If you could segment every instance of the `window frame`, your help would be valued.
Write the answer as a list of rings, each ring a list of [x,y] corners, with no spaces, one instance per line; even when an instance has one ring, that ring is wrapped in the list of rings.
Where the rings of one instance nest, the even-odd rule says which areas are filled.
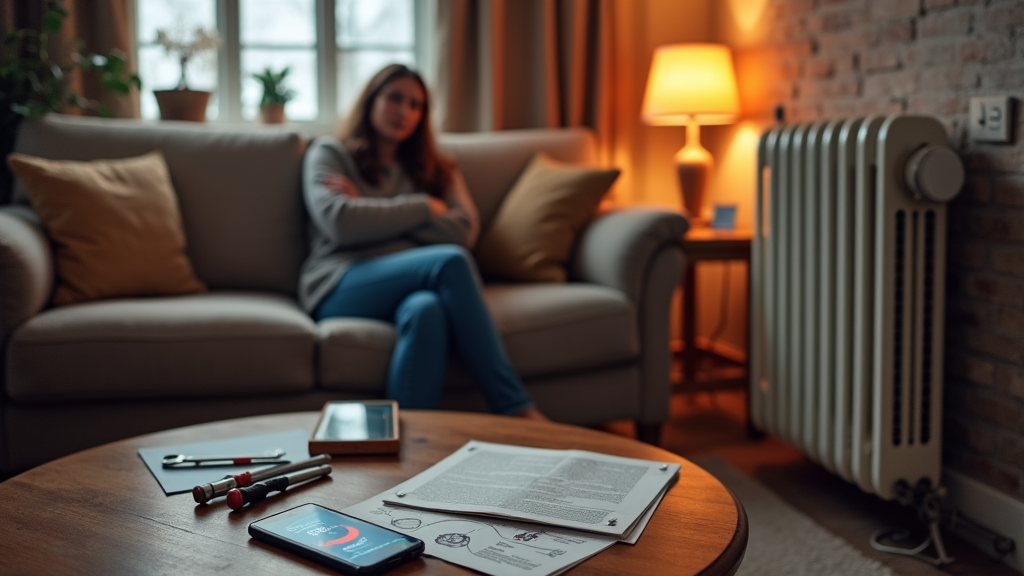
[[[242,92],[240,18],[239,4],[245,0],[214,0],[217,31],[223,41],[217,50],[217,117],[207,120],[212,124],[220,125],[243,124],[247,125],[260,124],[259,119],[244,118],[241,96]],[[318,117],[311,120],[287,120],[288,124],[309,128],[322,133],[330,133],[343,118],[344,112],[337,111],[338,95],[338,54],[342,49],[337,45],[336,0],[314,0],[314,9],[316,36],[315,50],[317,61],[317,93]],[[434,63],[431,38],[432,22],[430,15],[436,13],[436,0],[411,0],[414,20],[413,51],[416,66],[426,78],[431,77]],[[145,0],[131,2],[133,33],[138,32],[137,3]],[[134,49],[135,62],[139,62],[139,48],[141,44],[150,45],[150,41],[142,42],[137,37]],[[143,86],[143,90],[153,91],[152,87]]]

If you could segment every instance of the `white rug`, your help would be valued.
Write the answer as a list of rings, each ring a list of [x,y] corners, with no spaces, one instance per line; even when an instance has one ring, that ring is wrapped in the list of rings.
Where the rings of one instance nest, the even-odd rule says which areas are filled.
[[[764,486],[740,472],[720,457],[704,457],[691,460],[710,473],[731,490],[744,506],[749,521],[749,539],[745,557],[735,576],[896,576],[891,570],[877,561],[866,557],[847,543],[826,530],[789,505]]]

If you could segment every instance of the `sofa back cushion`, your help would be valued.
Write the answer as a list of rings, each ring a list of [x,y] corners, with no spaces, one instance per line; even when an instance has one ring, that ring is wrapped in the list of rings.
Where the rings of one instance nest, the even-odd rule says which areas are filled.
[[[307,250],[301,188],[301,166],[306,140],[297,133],[273,130],[230,130],[198,124],[169,122],[151,124],[128,120],[76,118],[52,115],[40,120],[23,123],[14,151],[50,159],[83,160],[130,158],[156,150],[163,152],[180,208],[187,244],[187,253],[198,277],[212,289],[265,290],[290,295],[296,294],[298,272]],[[15,190],[15,200],[25,197],[19,183]]]
[[[552,158],[561,162],[593,165],[596,161],[596,142],[592,132],[582,128],[556,129],[509,130],[477,133],[452,133],[439,135],[439,144],[442,151],[455,158],[478,209],[481,223],[481,239],[486,234],[505,196],[537,152],[543,152]]]

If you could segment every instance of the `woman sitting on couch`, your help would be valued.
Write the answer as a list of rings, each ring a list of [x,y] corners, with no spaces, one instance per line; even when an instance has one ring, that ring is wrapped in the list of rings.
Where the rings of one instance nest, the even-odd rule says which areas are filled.
[[[313,222],[311,252],[303,267],[298,291],[304,308],[317,320],[340,316],[378,319],[395,323],[398,335],[388,371],[387,394],[406,408],[437,408],[446,378],[449,340],[454,345],[473,374],[492,412],[542,419],[509,362],[483,300],[475,266],[467,250],[475,242],[479,226],[477,213],[460,172],[437,152],[430,125],[428,93],[420,75],[405,66],[396,64],[385,67],[369,81],[337,137],[315,139],[305,156],[303,172],[305,204]]]

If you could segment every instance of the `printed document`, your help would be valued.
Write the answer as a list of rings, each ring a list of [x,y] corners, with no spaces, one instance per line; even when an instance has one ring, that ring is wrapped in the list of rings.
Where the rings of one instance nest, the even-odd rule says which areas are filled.
[[[605,534],[620,539],[627,536],[678,475],[679,464],[626,458],[585,451],[541,449],[471,441],[457,451],[434,466],[383,495],[382,499],[387,504],[433,511],[483,515]]]
[[[388,505],[383,502],[383,494],[342,510],[347,514],[420,539],[425,543],[425,554],[494,576],[543,576],[560,574],[615,543],[616,537],[484,517],[439,513]]]

